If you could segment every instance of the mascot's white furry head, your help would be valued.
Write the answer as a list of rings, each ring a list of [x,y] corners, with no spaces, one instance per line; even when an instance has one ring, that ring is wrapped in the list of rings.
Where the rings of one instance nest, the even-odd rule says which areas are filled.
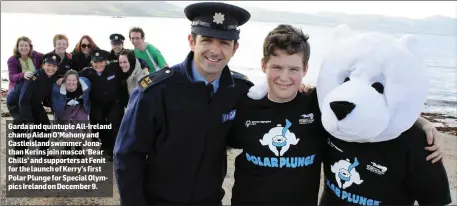
[[[348,142],[377,142],[391,140],[410,128],[418,118],[428,95],[429,82],[424,65],[418,56],[417,43],[417,37],[410,35],[406,35],[398,39],[379,33],[369,33],[355,34],[347,25],[342,25],[336,28],[334,35],[334,42],[330,51],[323,61],[321,67],[317,83],[317,92],[323,125],[327,131],[335,137]]]

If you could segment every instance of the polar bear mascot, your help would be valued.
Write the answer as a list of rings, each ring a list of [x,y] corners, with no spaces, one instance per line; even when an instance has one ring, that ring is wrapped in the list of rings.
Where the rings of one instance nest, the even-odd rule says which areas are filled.
[[[425,160],[429,152],[425,148],[427,144],[424,131],[413,125],[420,115],[428,94],[429,84],[425,66],[420,57],[418,46],[419,38],[408,34],[398,39],[382,33],[356,33],[344,24],[336,28],[332,47],[321,64],[316,89],[323,126],[327,133],[322,135],[328,142],[323,162],[325,175],[324,190],[321,200],[321,205],[398,205],[419,203],[424,204],[443,205],[451,202],[448,178],[442,162],[433,163]],[[248,96],[255,99],[265,94],[265,85],[260,84],[257,88],[252,88]]]

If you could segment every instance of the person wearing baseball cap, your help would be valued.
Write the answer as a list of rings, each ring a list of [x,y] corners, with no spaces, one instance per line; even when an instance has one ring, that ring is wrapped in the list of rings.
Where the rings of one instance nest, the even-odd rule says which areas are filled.
[[[222,186],[226,171],[226,154],[225,139],[236,113],[235,106],[238,100],[245,95],[253,84],[243,75],[230,70],[227,65],[237,49],[241,25],[245,24],[250,18],[249,12],[239,7],[225,3],[211,2],[191,4],[183,10],[190,22],[190,32],[188,39],[191,50],[183,62],[169,68],[165,68],[140,79],[138,86],[132,93],[116,141],[114,152],[114,167],[122,205],[154,205],[158,204],[213,205],[220,205],[225,193]]]

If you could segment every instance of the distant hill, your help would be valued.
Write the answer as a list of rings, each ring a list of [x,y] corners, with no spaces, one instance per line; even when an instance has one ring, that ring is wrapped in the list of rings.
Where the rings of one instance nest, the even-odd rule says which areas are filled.
[[[39,1],[1,1],[1,12],[16,13],[39,13],[54,14],[77,15],[96,15],[119,16],[136,16],[169,17],[184,17],[183,9],[167,2],[155,1],[130,2],[114,1],[49,1],[45,2]]]
[[[297,13],[280,11],[275,11],[252,7],[247,9],[251,12],[251,20],[256,21],[273,22],[295,24],[313,24],[333,26],[343,23],[345,23],[354,28],[359,29],[406,32],[411,33],[424,33],[448,35],[457,35],[457,19],[439,16],[436,16],[420,20],[396,17],[390,17],[378,15],[353,15],[340,13],[324,12],[316,14]],[[54,1],[43,2],[22,1],[1,1],[1,12],[18,13],[36,13],[78,15],[96,15],[119,16],[178,17],[185,17],[182,8],[170,3],[158,1],[133,1],[129,2],[117,1]]]

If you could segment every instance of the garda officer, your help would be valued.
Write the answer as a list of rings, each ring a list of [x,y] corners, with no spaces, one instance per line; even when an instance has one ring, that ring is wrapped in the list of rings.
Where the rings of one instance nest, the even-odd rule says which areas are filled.
[[[247,93],[252,84],[244,75],[231,71],[227,65],[230,59],[238,47],[239,31],[238,27],[246,23],[250,17],[249,11],[229,4],[214,2],[205,2],[189,5],[185,10],[186,17],[192,22],[191,33],[188,38],[192,50],[181,64],[150,74],[139,81],[139,86],[133,92],[119,131],[114,151],[114,166],[122,205],[187,204],[220,204],[224,194],[222,186],[226,171],[226,161],[225,138],[236,112],[234,108],[238,99]]]
[[[91,124],[111,124],[112,128],[111,130],[99,130],[100,139],[102,144],[101,148],[108,157],[109,159],[112,158],[112,153],[119,126],[121,122],[124,110],[119,101],[121,97],[119,89],[120,81],[124,80],[120,74],[121,71],[113,67],[107,66],[107,57],[109,52],[102,50],[93,50],[91,53],[91,61],[92,67],[89,67],[79,72],[79,76],[88,78],[92,85],[90,94],[91,106],[89,117]]]
[[[51,53],[43,55],[43,61],[42,68],[38,69],[29,80],[22,80],[18,82],[9,94],[7,98],[7,107],[10,113],[13,117],[13,124],[33,123],[34,124],[50,125],[50,121],[42,105],[49,103],[51,95],[53,83],[55,84],[57,68],[62,59],[58,55]],[[37,138],[36,140],[40,142],[47,142],[49,138]],[[24,145],[15,147],[18,151],[26,149]],[[39,146],[40,150],[45,151],[49,146]],[[34,132],[51,132],[48,130],[34,130]],[[20,138],[15,138],[16,141],[27,140]],[[20,133],[25,131],[16,131]],[[20,157],[24,155],[16,155]]]
[[[56,76],[57,80],[62,79],[66,72],[71,69],[71,54],[66,52],[65,53],[63,56],[63,60],[62,58],[59,54],[58,56],[61,58],[61,63],[60,61],[57,69]],[[51,52],[49,53],[52,54],[56,55],[55,50]],[[57,82],[59,83],[60,86],[62,80],[61,80]]]
[[[123,46],[123,45],[125,38],[122,34],[114,33],[115,34],[111,34],[110,37],[112,49],[107,58],[109,64],[114,63],[116,63],[117,65],[118,59],[119,53],[124,49]]]

